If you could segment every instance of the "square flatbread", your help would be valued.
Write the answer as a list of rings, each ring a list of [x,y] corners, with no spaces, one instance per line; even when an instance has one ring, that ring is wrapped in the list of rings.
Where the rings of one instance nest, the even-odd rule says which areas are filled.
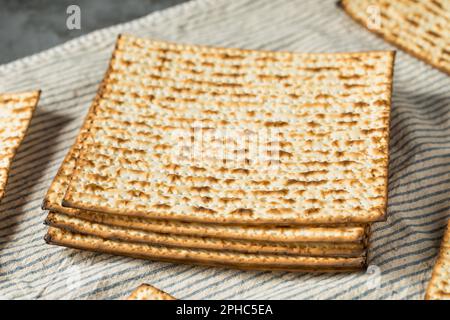
[[[364,223],[382,220],[385,216],[387,198],[388,138],[394,52],[380,52],[325,54],[300,54],[215,48],[185,45],[122,36],[118,40],[109,70],[98,93],[93,118],[63,203],[67,207],[123,215],[197,222],[263,224],[313,224]],[[250,141],[251,147],[242,146],[242,140]]]
[[[12,94],[0,94],[0,199],[3,197],[7,183],[9,170],[13,159],[16,153],[18,148],[24,137],[29,125],[40,95],[40,91],[31,92]]]
[[[439,256],[436,262],[428,288],[426,294],[426,300],[450,300],[450,222],[449,222],[443,238]]]
[[[351,17],[371,31],[381,36],[386,40],[422,60],[447,73],[450,74],[450,1],[446,0],[403,0],[399,1],[383,0],[342,0],[342,4],[345,10]]]
[[[47,243],[84,250],[107,253],[126,256],[137,258],[171,262],[223,267],[230,268],[253,270],[288,271],[297,272],[349,272],[363,269],[366,265],[366,257],[360,257],[349,258],[341,257],[316,257],[296,256],[281,254],[253,254],[228,251],[179,248],[139,243],[103,239],[96,236],[84,235],[57,228],[50,227],[46,235],[45,239]]]
[[[96,236],[104,239],[131,242],[142,243],[172,247],[241,252],[248,253],[262,253],[285,254],[305,256],[357,257],[365,256],[366,252],[364,243],[331,243],[327,242],[319,243],[281,243],[258,241],[236,240],[213,238],[208,238],[201,234],[194,236],[167,234],[155,232],[143,231],[91,222],[71,216],[51,212],[46,219],[46,224],[50,226],[68,230],[72,232]]]
[[[128,216],[107,214],[64,207],[61,205],[70,180],[74,173],[76,160],[79,154],[81,142],[85,140],[98,101],[96,100],[90,110],[75,142],[65,158],[47,193],[43,205],[44,209],[65,214],[77,218],[96,223],[132,229],[166,234],[198,236],[198,235],[215,238],[226,239],[263,241],[280,243],[297,242],[319,242],[342,243],[364,242],[367,238],[368,227],[363,225],[289,226],[275,225],[271,226],[225,225],[208,223],[186,222],[171,220],[160,220]]]
[[[130,296],[126,299],[129,300],[175,300],[177,299],[168,294],[150,285],[146,284],[142,284],[132,292]]]

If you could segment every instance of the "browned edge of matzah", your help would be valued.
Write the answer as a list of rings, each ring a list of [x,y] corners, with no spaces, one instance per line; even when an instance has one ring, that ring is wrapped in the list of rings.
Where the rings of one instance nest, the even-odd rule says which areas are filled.
[[[78,209],[83,209],[93,211],[113,214],[117,214],[130,215],[130,212],[122,213],[112,209],[104,208],[100,209],[94,206],[88,205],[84,206],[80,206],[67,200],[66,199],[70,189],[66,194],[65,200],[63,200],[62,205],[66,207]],[[391,102],[392,90],[392,82],[393,66],[393,62],[395,58],[395,52],[389,52],[392,56],[392,62],[390,66],[391,75],[389,80],[390,92],[388,95],[388,101]],[[380,210],[382,213],[377,219],[373,219],[369,222],[383,221],[386,219],[387,197],[385,194],[384,201],[384,209]],[[386,156],[387,160],[387,164],[385,169],[386,175],[386,180],[385,187],[386,195],[388,190],[387,186],[388,174],[388,165],[389,157],[388,146],[386,146],[387,155]],[[208,221],[204,219],[204,217],[199,218],[195,217],[183,217],[188,221],[197,221],[206,223],[214,221]],[[157,219],[164,219],[177,220],[181,219],[180,217],[166,216],[160,216],[151,217]],[[387,126],[386,131],[387,139],[387,143],[389,140],[389,129],[390,117],[389,117]],[[271,220],[266,222],[253,222],[256,224],[265,224],[263,223],[271,224]],[[246,50],[236,49],[242,52],[252,52],[257,50]],[[349,219],[344,219],[341,221],[335,221],[341,223],[347,223]],[[310,222],[304,224],[316,224],[317,222],[310,221]],[[132,216],[139,216],[141,215],[136,213]],[[294,224],[302,224],[300,221]],[[227,221],[227,223],[231,223],[233,221]],[[79,157],[76,161],[79,162]],[[377,51],[370,51],[373,52],[379,52]],[[382,51],[386,53],[388,51]],[[389,109],[391,103],[389,103]],[[368,222],[366,221],[360,221],[363,222]],[[120,37],[118,41],[119,43]]]
[[[251,259],[277,259],[287,259],[287,256],[277,255],[250,255],[234,253],[225,253],[209,250],[194,250],[176,249],[160,246],[141,245],[109,240],[104,240],[98,237],[82,235],[74,233],[64,230],[50,227],[45,237],[46,243],[77,249],[131,257],[134,258],[166,262],[220,267],[237,269],[250,270],[285,271],[298,272],[351,272],[363,270],[366,266],[366,261],[362,258],[327,258],[307,257],[306,260],[317,260],[316,263],[312,262],[304,264],[292,262],[287,263],[255,261]],[[146,248],[154,251],[158,251],[158,254],[147,253],[143,252]],[[139,252],[135,252],[137,247],[139,247]],[[212,254],[217,257],[207,257]],[[242,258],[245,261],[237,261]],[[218,256],[223,258],[217,260]],[[123,248],[116,248],[121,245]]]
[[[178,300],[169,294],[157,288],[147,284],[141,284],[139,287],[134,290],[126,300]]]

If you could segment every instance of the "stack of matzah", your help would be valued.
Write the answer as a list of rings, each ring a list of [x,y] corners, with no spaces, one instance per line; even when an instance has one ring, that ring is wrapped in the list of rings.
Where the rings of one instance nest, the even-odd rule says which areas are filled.
[[[0,199],[3,197],[7,183],[9,170],[13,159],[19,146],[23,139],[28,128],[40,95],[39,91],[31,92],[12,94],[0,94]]]
[[[213,48],[175,44],[126,36],[120,36],[110,66],[77,140],[64,161],[45,199],[44,208],[51,211],[47,219],[50,226],[46,239],[50,243],[82,249],[164,261],[213,265],[249,269],[302,271],[354,271],[365,266],[370,223],[384,219],[386,209],[389,119],[394,52],[378,52],[329,54],[296,54]]]

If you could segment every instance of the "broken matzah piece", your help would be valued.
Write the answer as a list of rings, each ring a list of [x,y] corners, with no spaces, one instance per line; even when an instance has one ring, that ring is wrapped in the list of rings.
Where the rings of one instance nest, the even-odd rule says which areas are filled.
[[[347,272],[359,270],[365,267],[366,261],[365,257],[346,258],[342,257],[315,257],[295,256],[279,254],[253,254],[211,250],[178,248],[146,244],[121,241],[107,240],[94,236],[77,234],[66,230],[50,227],[46,235],[45,239],[47,243],[91,251],[107,253],[145,259],[156,260],[168,262],[184,263],[242,269],[259,270],[305,272]]]
[[[142,284],[132,292],[130,296],[126,299],[129,300],[175,300],[177,299],[173,297],[165,292],[150,285],[146,284]]]
[[[171,247],[192,248],[211,250],[220,250],[251,253],[276,253],[307,256],[359,257],[365,255],[365,243],[283,243],[237,240],[226,240],[201,236],[184,236],[135,230],[127,228],[110,226],[98,223],[94,223],[81,219],[61,214],[50,212],[46,220],[46,224],[50,226],[81,234],[93,235],[104,239],[113,240],[160,245]]]
[[[431,279],[429,283],[425,298],[428,300],[450,300],[450,222],[449,222],[445,232],[444,237],[442,241],[440,252],[433,271]]]
[[[387,182],[389,118],[394,52],[380,52],[325,54],[298,54],[189,46],[123,36],[118,41],[114,55],[98,96],[98,106],[78,159],[76,168],[63,202],[64,206],[113,214],[214,223],[287,224],[366,223],[385,218]],[[269,157],[250,155],[237,160],[228,156],[242,153],[242,146],[236,146],[241,135],[256,135],[263,147],[270,146]],[[179,142],[185,137],[196,145],[187,146]],[[230,150],[219,150],[230,141],[235,147]],[[196,139],[197,133],[202,136],[199,143]]]
[[[335,243],[348,242],[361,242],[365,239],[366,227],[362,225],[336,226],[331,227],[317,226],[258,226],[207,224],[187,222],[159,220],[99,213],[64,207],[61,204],[74,170],[79,151],[80,144],[86,137],[97,103],[97,98],[87,115],[85,122],[76,141],[65,158],[47,193],[43,205],[43,209],[62,213],[89,221],[103,224],[153,232],[186,235],[198,235],[226,239],[234,239],[279,242],[331,242]]]
[[[32,92],[29,92],[13,94],[0,94],[0,200],[4,194],[8,177],[10,166],[20,144],[24,138],[40,95],[40,91],[36,91]]]
[[[446,0],[404,0],[400,1],[380,0],[342,0],[342,4],[347,13],[354,19],[371,31],[381,36],[386,40],[420,59],[449,74],[450,74],[450,1]]]

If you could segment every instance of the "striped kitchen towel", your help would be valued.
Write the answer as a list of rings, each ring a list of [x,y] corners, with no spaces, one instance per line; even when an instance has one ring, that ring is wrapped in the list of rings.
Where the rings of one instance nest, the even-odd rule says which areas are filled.
[[[43,197],[63,158],[73,142],[104,73],[118,33],[126,33],[180,42],[245,48],[307,52],[332,52],[395,49],[354,22],[331,0],[322,1],[310,0],[297,1],[287,0],[196,0],[128,23],[95,32],[39,54],[0,67],[0,92],[21,91],[39,88],[43,90],[41,101],[26,138],[14,162],[7,193],[0,206],[0,298],[83,299],[115,299],[127,296],[131,289],[144,282],[150,283],[182,299],[422,299],[428,282],[450,208],[450,77],[401,51],[396,56],[392,115],[388,220],[374,225],[370,253],[370,265],[367,272],[348,274],[305,274],[239,271],[137,260],[122,257],[84,252],[46,245],[43,240],[46,228],[43,224],[46,214],[40,208]]]

